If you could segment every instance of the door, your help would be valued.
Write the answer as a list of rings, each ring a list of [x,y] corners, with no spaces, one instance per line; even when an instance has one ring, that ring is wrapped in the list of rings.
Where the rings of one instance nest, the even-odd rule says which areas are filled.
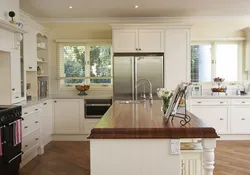
[[[228,119],[229,111],[229,107],[225,106],[219,106],[221,107],[213,106],[192,106],[191,108],[191,112],[203,121],[207,126],[215,128],[217,133],[222,134],[227,134],[229,130],[228,125]]]
[[[113,45],[113,51],[114,53],[123,52],[134,52],[138,51],[138,30],[113,30],[112,35],[113,41],[112,39]]]
[[[20,61],[20,53],[18,52],[11,52],[11,81],[12,99],[12,103],[16,103],[21,101],[21,78]]]
[[[65,100],[61,99],[59,100],[54,100],[54,110],[55,124],[54,122],[55,132],[57,134],[76,134],[81,132],[81,125],[80,106],[80,100]]]
[[[250,134],[250,107],[246,107],[234,106],[231,109],[231,133],[234,134]]]
[[[133,64],[134,60],[134,57],[114,57],[113,62],[114,60],[113,79],[114,99],[115,100],[131,100],[133,99],[134,89],[134,68]]]
[[[24,51],[23,49],[24,59],[24,66],[26,71],[37,71],[37,45],[36,32],[32,31],[32,32],[25,33],[23,36],[23,43]]]
[[[141,79],[146,79],[150,81],[152,85],[153,99],[158,99],[157,92],[157,88],[161,88],[164,86],[163,79],[163,56],[156,56],[152,57],[146,56],[135,57],[135,85],[137,81]],[[136,94],[138,95],[134,98],[140,99],[141,94],[144,93],[144,83],[145,85],[145,92],[148,100],[148,94],[150,91],[149,85],[147,81],[143,81],[142,85],[141,83],[136,89],[135,87],[135,96]]]
[[[139,51],[144,52],[164,52],[164,30],[139,30]]]

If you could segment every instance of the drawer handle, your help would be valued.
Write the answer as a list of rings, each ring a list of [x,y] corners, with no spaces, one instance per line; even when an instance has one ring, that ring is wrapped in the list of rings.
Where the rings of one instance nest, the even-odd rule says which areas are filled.
[[[28,113],[29,112],[25,112],[24,115],[27,115]]]
[[[54,101],[54,103],[57,103],[57,101]]]
[[[12,91],[15,91],[15,88],[13,88]]]
[[[28,146],[29,145],[25,145],[26,149]]]
[[[26,129],[29,127],[27,126],[23,127]]]
[[[35,123],[40,123],[37,121],[35,121]]]
[[[247,102],[242,102],[243,104]]]
[[[14,98],[18,99],[20,97],[17,96]]]
[[[39,140],[39,138],[36,138],[36,140]]]
[[[35,109],[35,111],[38,111],[38,109]]]
[[[32,69],[32,67],[29,67],[29,69]]]
[[[222,118],[220,118],[220,120],[225,120]]]
[[[44,103],[44,105],[47,105],[47,103]]]
[[[220,104],[223,104],[225,102],[220,102]]]
[[[198,102],[200,104],[203,102]]]
[[[243,120],[245,120],[245,118],[240,119]]]

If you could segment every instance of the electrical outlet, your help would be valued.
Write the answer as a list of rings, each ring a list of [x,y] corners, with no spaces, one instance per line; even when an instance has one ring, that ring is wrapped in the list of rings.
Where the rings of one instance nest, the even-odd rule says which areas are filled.
[[[171,154],[178,154],[176,155],[180,154],[180,140],[178,139],[171,139],[170,144],[170,150]]]

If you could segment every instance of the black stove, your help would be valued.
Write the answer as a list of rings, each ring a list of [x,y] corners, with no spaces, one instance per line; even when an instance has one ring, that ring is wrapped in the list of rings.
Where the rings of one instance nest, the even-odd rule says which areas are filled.
[[[21,117],[22,113],[22,108],[23,107],[19,106],[9,105],[11,106],[0,106],[0,124],[1,134],[0,136],[2,141],[0,144],[2,144],[2,156],[0,156],[0,175],[16,175],[18,174],[21,161],[21,157],[22,153],[21,148],[21,143],[18,144],[14,146],[13,144],[14,138],[13,129],[15,122],[23,118]]]

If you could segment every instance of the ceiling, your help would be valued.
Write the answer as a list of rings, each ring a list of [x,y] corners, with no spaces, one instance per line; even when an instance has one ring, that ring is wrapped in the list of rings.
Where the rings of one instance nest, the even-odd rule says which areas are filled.
[[[250,15],[250,0],[87,0],[20,0],[20,5],[22,10],[32,15],[37,18],[104,18],[117,17],[115,18],[124,17],[172,17],[217,16],[246,16]],[[134,8],[135,5],[139,5],[138,9]],[[69,9],[69,5],[73,7],[72,9]]]

